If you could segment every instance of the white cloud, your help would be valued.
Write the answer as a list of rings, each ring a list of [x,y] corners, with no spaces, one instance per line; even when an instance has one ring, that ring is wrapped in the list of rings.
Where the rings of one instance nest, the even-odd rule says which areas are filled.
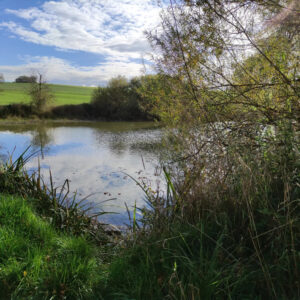
[[[14,22],[4,22],[0,23],[0,28],[5,28],[26,41],[38,44],[52,46],[62,49],[77,50],[130,59],[135,58],[139,58],[141,54],[150,50],[149,46],[144,35],[144,31],[152,28],[158,24],[160,9],[150,0],[62,0],[58,1],[47,1],[39,8],[35,7],[27,9],[11,10],[6,10],[7,14],[12,14],[29,22],[29,26],[26,27]]]
[[[160,8],[151,0],[59,0],[57,1],[46,1],[39,7],[15,10],[7,9],[6,13],[23,19],[22,23],[10,21],[0,23],[0,30],[7,30],[16,37],[32,43],[53,47],[59,51],[81,51],[99,54],[104,58],[97,66],[93,67],[76,66],[65,60],[52,57],[28,57],[23,64],[16,66],[0,66],[0,72],[4,73],[7,81],[13,80],[19,75],[32,73],[37,70],[45,74],[49,82],[53,82],[86,85],[96,85],[105,83],[110,78],[119,74],[129,77],[139,75],[143,65],[135,62],[143,57],[147,58],[150,47],[144,35],[145,30],[151,29],[159,23],[159,16]]]
[[[25,57],[23,65],[11,66],[0,66],[0,73],[4,73],[6,81],[14,81],[16,77],[24,74],[29,75],[38,72],[44,74],[48,82],[54,82],[63,84],[96,86],[105,84],[110,78],[119,75],[123,75],[129,78],[141,74],[142,65],[138,63],[126,61],[114,60],[113,59],[93,67],[81,66],[75,66],[65,60],[53,57]]]

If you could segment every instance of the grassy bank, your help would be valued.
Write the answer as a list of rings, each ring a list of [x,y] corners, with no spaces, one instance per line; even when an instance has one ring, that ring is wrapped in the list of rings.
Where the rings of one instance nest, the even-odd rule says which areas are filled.
[[[1,226],[0,281],[3,298],[46,299],[59,299],[64,297],[68,299],[142,300],[181,299],[299,299],[300,291],[299,280],[300,236],[299,207],[300,199],[298,154],[280,142],[276,150],[264,146],[261,153],[244,150],[243,161],[237,160],[234,168],[222,184],[217,180],[218,174],[209,180],[202,173],[195,182],[187,171],[184,183],[165,170],[167,193],[162,195],[143,185],[150,209],[144,209],[139,224],[134,217],[131,224],[131,230],[125,236],[113,239],[103,233],[93,220],[81,211],[78,205],[65,202],[65,196],[57,197],[60,191],[44,186],[38,175],[32,177],[21,169],[26,160],[24,156],[0,170],[0,221]]]
[[[23,167],[29,157],[24,153],[15,162],[9,161],[5,164],[0,165],[0,299],[102,299],[106,284],[107,262],[112,255],[115,247],[114,238],[106,233],[103,226],[95,220],[98,214],[88,214],[89,210],[68,195],[67,182],[58,190],[52,185],[46,186],[38,173],[30,175],[24,171]],[[106,252],[109,246],[110,252]]]
[[[51,225],[36,214],[30,203],[30,199],[25,200],[24,198],[0,194],[0,251],[1,255],[0,260],[0,299],[86,299],[94,295],[93,290],[101,277],[100,261],[97,257],[97,253],[95,247],[83,237],[75,237],[71,235],[57,231]]]
[[[89,103],[93,92],[96,89],[91,87],[70,86],[66,85],[62,85],[48,84],[49,87],[54,96],[55,100],[53,104],[54,106],[67,105],[75,105],[85,103]],[[0,94],[0,106],[4,105],[24,103],[22,104],[29,104],[31,99],[28,93],[30,87],[30,83],[2,83],[0,87],[2,91]]]

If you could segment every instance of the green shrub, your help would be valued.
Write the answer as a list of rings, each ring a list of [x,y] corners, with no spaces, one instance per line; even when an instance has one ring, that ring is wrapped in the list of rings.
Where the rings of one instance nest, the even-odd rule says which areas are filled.
[[[146,111],[142,105],[142,99],[138,91],[138,87],[140,86],[140,79],[133,79],[129,82],[123,77],[119,76],[110,80],[107,87],[99,87],[93,92],[91,103],[95,110],[96,115],[103,118],[107,119],[120,120],[142,120],[151,118],[150,114]]]

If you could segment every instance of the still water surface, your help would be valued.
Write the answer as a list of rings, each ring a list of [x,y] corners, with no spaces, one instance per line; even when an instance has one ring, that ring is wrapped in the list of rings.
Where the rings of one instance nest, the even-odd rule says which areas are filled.
[[[90,194],[88,201],[99,210],[109,211],[117,213],[102,216],[100,221],[121,225],[128,222],[125,201],[130,209],[136,204],[139,208],[145,205],[143,192],[127,174],[137,179],[147,178],[154,187],[160,181],[159,160],[159,149],[161,134],[161,130],[154,127],[154,123],[129,123],[125,122],[113,123],[102,122],[100,123],[71,123],[65,124],[61,123],[24,125],[0,125],[0,160],[6,160],[11,154],[14,160],[30,145],[29,153],[39,152],[26,165],[26,170],[31,171],[37,168],[39,159],[45,181],[49,181],[49,168],[51,170],[55,186],[62,185],[65,179],[69,179],[72,193],[77,192],[77,199],[79,200]],[[102,202],[112,198],[116,199],[108,202]]]

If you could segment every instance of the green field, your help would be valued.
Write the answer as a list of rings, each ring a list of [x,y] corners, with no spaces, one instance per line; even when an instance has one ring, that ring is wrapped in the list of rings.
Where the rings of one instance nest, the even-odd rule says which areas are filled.
[[[93,93],[94,88],[90,87],[71,86],[65,85],[60,85],[48,84],[55,97],[54,105],[56,106],[70,104],[77,104],[86,103],[90,102],[92,91]],[[16,103],[30,103],[30,98],[28,95],[28,91],[31,84],[23,83],[0,83],[0,105],[6,105]]]

